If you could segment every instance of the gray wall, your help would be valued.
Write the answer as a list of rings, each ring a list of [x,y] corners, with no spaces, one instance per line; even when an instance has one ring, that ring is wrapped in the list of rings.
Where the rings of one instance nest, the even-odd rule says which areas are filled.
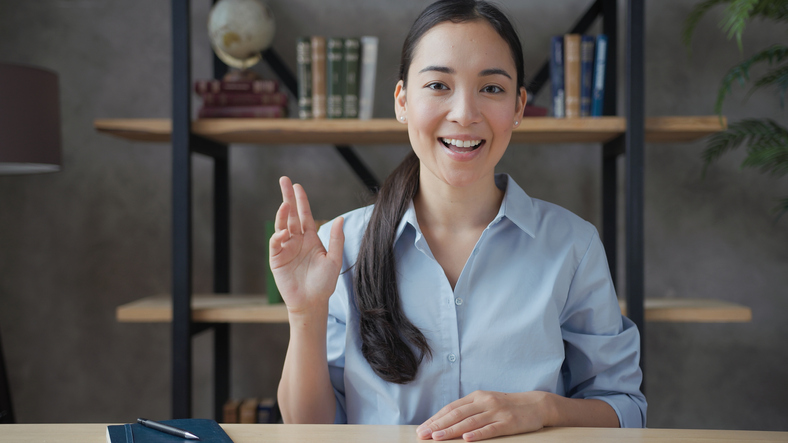
[[[48,175],[0,177],[0,328],[19,422],[124,422],[139,416],[169,416],[169,326],[161,324],[118,324],[114,319],[114,307],[141,297],[170,291],[170,153],[167,145],[130,142],[96,133],[91,126],[94,118],[168,117],[170,110],[170,9],[167,1],[3,0],[0,4],[0,60],[42,66],[60,74],[65,165],[63,172]],[[788,182],[738,168],[742,153],[727,156],[701,180],[703,142],[646,147],[646,290],[650,296],[711,297],[747,304],[754,310],[751,324],[648,324],[646,345],[650,427],[667,427],[788,430],[788,322],[784,321],[788,310],[788,216],[776,221],[770,210],[778,198],[788,194]],[[264,220],[272,218],[279,203],[276,180],[282,173],[305,185],[318,218],[330,218],[365,203],[365,190],[332,148],[325,146],[234,146],[232,150],[232,284],[234,293],[263,292]],[[647,111],[649,115],[710,115],[720,78],[731,64],[784,36],[784,29],[764,23],[747,29],[743,54],[716,29],[719,10],[700,24],[691,58],[680,43],[681,23],[694,2],[664,0],[647,2]],[[407,28],[426,1],[351,0],[336,4],[317,0],[268,0],[279,26],[273,46],[295,68],[294,39],[302,35],[378,34],[381,38],[376,117],[393,117],[393,88],[400,46]],[[512,146],[500,164],[533,196],[559,203],[599,226],[600,147],[593,145]],[[274,396],[288,337],[287,326],[236,325],[232,327],[232,395],[237,396]],[[533,74],[546,56],[550,35],[564,33],[591,0],[545,1],[502,1],[516,21],[523,36],[528,73]],[[210,292],[211,163],[195,157],[195,234],[194,287],[197,292]],[[747,99],[738,88],[724,110],[731,120],[752,116],[771,116],[785,123],[785,116],[771,92],[759,92]],[[210,333],[195,339],[195,416],[210,416]],[[204,29],[210,1],[193,1],[193,78],[209,77],[211,55]],[[381,179],[408,152],[408,146],[368,146],[357,150]],[[536,103],[546,105],[546,93]]]

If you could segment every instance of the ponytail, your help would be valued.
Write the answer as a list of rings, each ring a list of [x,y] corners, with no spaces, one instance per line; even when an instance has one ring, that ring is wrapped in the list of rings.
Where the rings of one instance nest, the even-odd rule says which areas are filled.
[[[362,353],[376,374],[386,381],[402,384],[412,381],[425,354],[431,356],[431,350],[423,333],[406,318],[400,304],[396,275],[396,261],[394,253],[394,241],[397,228],[410,203],[415,196],[419,185],[419,159],[412,151],[386,180],[381,188],[368,225],[361,242],[354,279],[355,299],[359,310],[361,346]],[[416,353],[409,345],[415,347]]]

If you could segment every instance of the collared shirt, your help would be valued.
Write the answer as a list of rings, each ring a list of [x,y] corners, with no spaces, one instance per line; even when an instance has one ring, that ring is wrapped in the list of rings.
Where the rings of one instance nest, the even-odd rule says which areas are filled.
[[[594,226],[561,207],[529,197],[508,175],[496,175],[496,185],[505,192],[499,212],[483,232],[466,263],[453,290],[420,230],[412,202],[397,228],[394,246],[398,275],[397,281],[403,314],[425,335],[433,356],[423,358],[414,381],[406,384],[388,383],[375,374],[361,352],[358,310],[354,301],[353,268],[373,207],[360,208],[345,215],[343,271],[329,303],[327,350],[330,377],[337,400],[336,422],[358,424],[421,424],[446,405],[477,390],[508,392],[545,391],[573,398],[597,398],[610,404],[617,414],[622,427],[645,427],[647,401],[639,389],[642,377],[639,365],[639,335],[634,323],[621,315],[601,241]],[[327,246],[330,223],[320,229],[320,238]]]

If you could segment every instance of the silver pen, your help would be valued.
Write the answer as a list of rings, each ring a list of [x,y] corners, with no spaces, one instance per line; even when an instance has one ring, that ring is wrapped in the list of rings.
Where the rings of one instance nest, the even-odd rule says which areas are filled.
[[[199,440],[199,437],[185,430],[181,429],[154,421],[142,418],[138,418],[137,422],[143,426],[162,432],[179,437],[186,439],[195,440]]]

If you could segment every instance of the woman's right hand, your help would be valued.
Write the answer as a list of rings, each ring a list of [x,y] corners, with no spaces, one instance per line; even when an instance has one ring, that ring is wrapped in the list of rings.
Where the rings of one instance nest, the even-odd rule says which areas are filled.
[[[335,290],[341,268],[344,239],[342,217],[336,219],[332,225],[327,252],[317,234],[316,226],[305,191],[299,184],[293,185],[288,177],[283,177],[279,181],[283,198],[283,202],[276,214],[274,235],[270,238],[269,261],[274,278],[281,295],[291,315],[307,315],[312,312],[325,312],[328,299]]]

